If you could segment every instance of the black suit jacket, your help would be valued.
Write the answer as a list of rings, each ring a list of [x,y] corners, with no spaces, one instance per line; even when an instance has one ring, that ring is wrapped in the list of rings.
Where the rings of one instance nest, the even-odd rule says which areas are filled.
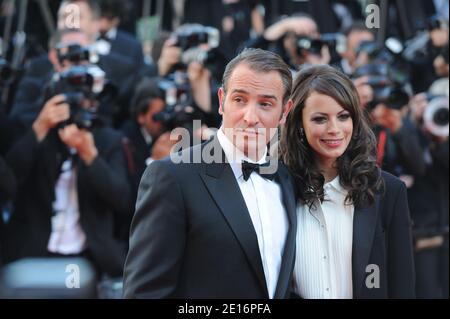
[[[355,299],[402,298],[415,298],[415,276],[412,246],[411,225],[405,185],[397,178],[383,171],[382,175],[385,185],[385,190],[383,194],[377,195],[375,204],[369,207],[355,207],[354,217],[352,266],[353,274],[353,295]],[[370,282],[374,272],[367,265],[375,265],[379,267],[380,281],[380,287],[370,289],[366,284],[366,280]]]
[[[130,248],[124,271],[124,297],[131,298],[269,298],[256,235],[249,213],[235,177],[229,164],[224,163],[174,164],[169,158],[151,164],[144,174],[141,182],[134,219],[131,227]],[[296,223],[294,190],[289,174],[284,166],[279,166],[277,177],[283,192],[284,204],[289,220],[289,226],[275,298],[285,298],[288,293],[294,264]],[[220,158],[225,158],[216,137],[209,142],[185,151],[184,155],[215,146],[221,154]]]
[[[99,155],[89,167],[83,164],[81,160],[77,160],[77,186],[81,225],[86,235],[88,247],[92,256],[100,270],[107,273],[111,276],[121,276],[126,253],[126,243],[117,238],[115,221],[118,214],[127,214],[129,206],[129,187],[127,183],[125,159],[121,144],[121,135],[107,128],[102,128],[93,133]],[[64,156],[55,132],[51,133],[40,145],[36,140],[34,133],[30,130],[11,150],[7,157],[8,162],[14,171],[19,183],[19,190],[15,207],[15,211],[9,223],[5,228],[5,258],[7,262],[26,257],[40,257],[48,255],[47,246],[51,232],[51,218],[53,210],[52,205],[55,199],[54,191]]]

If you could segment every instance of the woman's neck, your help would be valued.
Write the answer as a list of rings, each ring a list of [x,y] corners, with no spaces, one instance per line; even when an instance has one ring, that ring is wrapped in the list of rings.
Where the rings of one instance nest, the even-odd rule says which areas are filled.
[[[325,183],[328,183],[334,180],[338,175],[338,170],[336,166],[336,161],[334,160],[329,160],[325,161],[320,161],[318,164],[319,169],[323,175],[325,179]]]

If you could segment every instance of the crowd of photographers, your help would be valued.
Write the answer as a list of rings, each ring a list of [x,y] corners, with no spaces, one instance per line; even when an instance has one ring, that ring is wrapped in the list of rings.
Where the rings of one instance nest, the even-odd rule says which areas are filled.
[[[448,298],[448,89],[448,18],[428,14],[425,26],[417,29],[413,37],[399,40],[392,37],[380,44],[376,31],[367,28],[358,1],[324,1],[320,11],[313,6],[295,8],[291,1],[207,1],[184,1],[185,9],[173,5],[164,11],[161,24],[168,31],[160,32],[153,42],[150,55],[145,56],[142,44],[131,34],[124,31],[129,24],[120,22],[130,2],[117,0],[61,1],[56,13],[57,30],[49,39],[47,52],[27,58],[21,73],[9,67],[5,59],[0,62],[2,98],[0,109],[0,265],[27,257],[83,256],[92,262],[101,278],[120,278],[127,249],[128,232],[141,175],[150,161],[166,157],[176,142],[170,139],[170,131],[181,126],[207,140],[207,128],[218,128],[221,122],[216,94],[226,63],[243,47],[258,47],[278,52],[289,65],[294,75],[302,66],[310,64],[330,64],[342,70],[353,79],[378,139],[378,163],[386,170],[400,177],[408,187],[410,208],[413,222],[418,298]],[[67,28],[73,3],[80,9],[81,18],[78,28]],[[192,120],[202,120],[201,131],[193,131]],[[130,12],[140,12],[137,0]]]

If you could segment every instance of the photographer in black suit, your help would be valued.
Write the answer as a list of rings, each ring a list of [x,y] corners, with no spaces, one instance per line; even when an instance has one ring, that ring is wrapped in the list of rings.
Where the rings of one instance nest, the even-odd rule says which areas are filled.
[[[137,87],[131,105],[131,111],[132,117],[123,125],[122,130],[129,141],[130,151],[132,158],[131,182],[133,186],[133,194],[136,195],[139,183],[143,173],[148,163],[153,159],[152,149],[156,141],[166,129],[163,123],[155,120],[155,116],[160,113],[165,109],[165,102],[163,94],[159,87],[160,78],[156,78],[152,79],[144,78]],[[133,196],[134,200],[137,197]]]
[[[60,59],[59,71],[52,77],[46,101],[32,127],[12,148],[7,155],[7,159],[18,180],[18,194],[13,215],[5,230],[5,261],[11,261],[25,257],[68,256],[82,256],[91,260],[100,272],[112,276],[121,276],[126,249],[126,243],[117,234],[121,227],[116,221],[127,217],[129,210],[129,189],[127,183],[126,162],[122,146],[122,135],[103,125],[96,111],[98,107],[97,93],[99,82],[92,80],[100,71],[86,61],[76,65],[69,59]],[[67,35],[82,42],[84,33],[70,31]],[[60,42],[60,56],[70,51],[69,47]]]

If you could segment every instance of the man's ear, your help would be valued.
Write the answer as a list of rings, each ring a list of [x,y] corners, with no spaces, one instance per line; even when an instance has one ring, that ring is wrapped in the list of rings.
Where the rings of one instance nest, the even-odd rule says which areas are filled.
[[[223,116],[223,112],[224,112],[223,106],[225,101],[225,93],[223,87],[220,87],[218,91],[219,105],[219,114]]]
[[[293,106],[293,102],[290,98],[289,100],[286,104],[284,108],[284,110],[279,124],[282,125],[284,125],[286,122],[287,117]]]
[[[146,116],[145,114],[140,113],[139,116],[138,114],[136,119],[139,125],[141,126],[145,124]]]

